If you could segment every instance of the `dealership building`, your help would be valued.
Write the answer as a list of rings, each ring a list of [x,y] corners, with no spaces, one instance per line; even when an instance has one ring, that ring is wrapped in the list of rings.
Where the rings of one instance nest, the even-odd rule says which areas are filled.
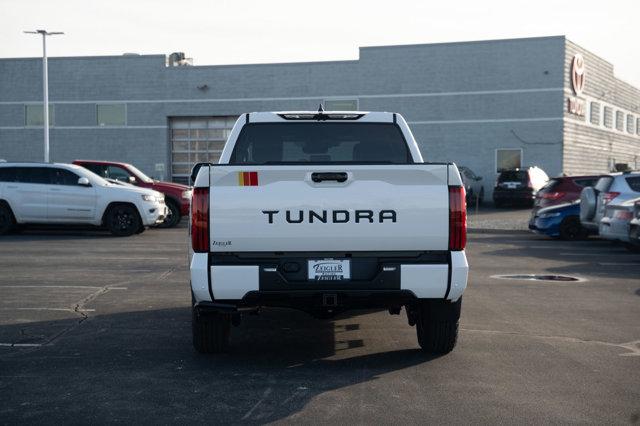
[[[488,192],[499,169],[537,165],[550,175],[603,173],[622,166],[640,168],[640,89],[616,78],[612,64],[561,36],[550,37],[361,48],[357,60],[317,62],[212,66],[193,66],[179,54],[49,58],[50,146],[52,161],[67,162],[81,158],[130,162],[153,177],[185,182],[194,162],[216,161],[235,120],[243,113],[255,111],[316,110],[321,103],[325,110],[391,111],[401,113],[409,123],[427,161],[450,161],[468,167],[484,178]],[[42,63],[40,58],[0,58],[0,158],[9,161],[40,161],[43,157]]]

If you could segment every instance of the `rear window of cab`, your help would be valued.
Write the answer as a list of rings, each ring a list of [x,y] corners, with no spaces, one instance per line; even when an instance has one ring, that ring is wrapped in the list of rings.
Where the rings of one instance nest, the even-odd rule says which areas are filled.
[[[302,123],[252,123],[244,126],[235,145],[229,164],[318,164],[351,163],[373,163],[406,164],[413,163],[407,144],[399,127],[392,123],[351,123],[306,122]]]

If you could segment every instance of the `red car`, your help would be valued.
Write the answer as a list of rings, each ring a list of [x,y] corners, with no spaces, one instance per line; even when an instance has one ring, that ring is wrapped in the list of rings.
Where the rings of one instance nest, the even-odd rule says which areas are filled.
[[[175,227],[180,221],[182,216],[189,214],[191,194],[191,188],[185,185],[167,182],[158,181],[150,178],[134,166],[126,163],[106,161],[84,160],[76,160],[72,163],[84,167],[102,177],[132,184],[138,186],[152,189],[165,194],[165,202],[170,211],[161,227]]]
[[[600,176],[595,174],[594,176],[562,176],[553,178],[548,181],[546,185],[537,192],[534,203],[534,211],[544,207],[573,202],[580,199],[580,193],[584,187],[594,186]]]

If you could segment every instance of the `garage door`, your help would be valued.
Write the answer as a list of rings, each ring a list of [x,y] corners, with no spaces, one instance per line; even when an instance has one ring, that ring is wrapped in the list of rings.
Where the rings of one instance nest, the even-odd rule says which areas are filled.
[[[198,162],[217,162],[219,158],[225,143],[238,116],[218,116],[210,117],[170,118],[171,134],[171,171],[172,181],[188,184],[190,173],[194,164]]]

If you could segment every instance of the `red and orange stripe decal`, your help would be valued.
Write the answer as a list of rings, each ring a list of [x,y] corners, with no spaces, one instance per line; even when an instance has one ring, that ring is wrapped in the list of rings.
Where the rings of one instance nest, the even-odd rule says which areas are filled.
[[[256,172],[238,172],[238,182],[240,186],[258,186],[258,173]]]

